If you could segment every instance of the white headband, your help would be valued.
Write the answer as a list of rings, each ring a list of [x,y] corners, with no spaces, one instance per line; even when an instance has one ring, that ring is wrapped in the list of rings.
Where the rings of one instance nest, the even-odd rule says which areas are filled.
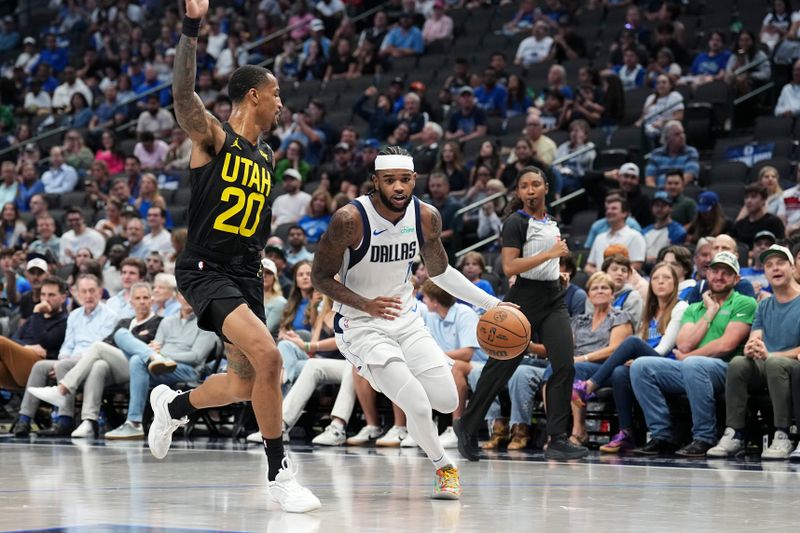
[[[409,156],[401,155],[378,155],[375,159],[375,170],[402,169],[414,172],[413,158]]]

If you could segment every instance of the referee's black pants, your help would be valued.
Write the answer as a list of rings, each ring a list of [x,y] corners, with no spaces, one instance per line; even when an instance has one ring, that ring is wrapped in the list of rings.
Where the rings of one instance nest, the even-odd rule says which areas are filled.
[[[566,434],[568,429],[574,372],[574,344],[569,317],[564,301],[564,290],[559,281],[535,281],[517,277],[517,281],[507,295],[506,300],[517,304],[529,320],[533,331],[538,334],[540,341],[546,348],[552,374],[547,383],[546,392],[547,420],[547,434],[553,436]],[[475,390],[461,418],[461,425],[467,433],[477,434],[487,412],[495,397],[507,383],[522,360],[521,356],[507,361],[490,358],[483,369]]]

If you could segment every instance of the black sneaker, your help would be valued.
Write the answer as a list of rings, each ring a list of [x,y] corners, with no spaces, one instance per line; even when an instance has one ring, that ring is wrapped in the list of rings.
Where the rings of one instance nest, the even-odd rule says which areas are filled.
[[[710,449],[715,445],[696,439],[692,441],[692,442],[675,452],[678,455],[685,457],[705,457],[709,449]]]
[[[31,430],[31,423],[28,421],[22,421],[17,419],[10,431],[13,432],[15,437],[29,437]]]
[[[65,424],[63,423],[54,423],[50,428],[38,432],[36,436],[47,437],[69,437],[75,428],[74,424],[70,423]]]
[[[675,450],[675,446],[672,442],[651,438],[645,445],[640,448],[634,449],[633,453],[637,455],[653,456],[658,455],[665,455],[672,454]]]
[[[551,460],[570,460],[584,458],[588,453],[588,448],[574,444],[567,439],[566,435],[559,435],[551,438],[544,453],[544,458]]]
[[[480,448],[478,442],[477,436],[467,433],[464,427],[462,427],[460,418],[453,421],[453,429],[458,439],[458,449],[461,456],[470,461],[475,462],[479,461],[480,457]]]

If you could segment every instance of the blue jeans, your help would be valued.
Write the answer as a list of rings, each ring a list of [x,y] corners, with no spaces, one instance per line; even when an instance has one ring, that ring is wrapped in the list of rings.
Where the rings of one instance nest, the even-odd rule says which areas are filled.
[[[123,328],[117,331],[114,336],[114,340],[118,347],[129,359],[130,380],[129,387],[129,402],[127,419],[132,422],[141,423],[149,389],[160,384],[171,385],[175,383],[195,380],[199,379],[199,375],[195,367],[178,361],[176,369],[172,372],[155,376],[150,374],[148,370],[149,358],[154,352],[148,345],[133,336],[129,330]]]
[[[637,359],[638,357],[651,356],[661,356],[650,345],[639,337],[635,336],[629,337],[619,345],[608,359],[606,359],[595,373],[588,378],[599,388],[607,386],[610,378],[614,369],[622,365],[629,360]]]
[[[545,369],[541,367],[524,364],[520,364],[517,368],[509,381],[508,385],[511,402],[511,414],[510,421],[511,425],[518,424],[531,424],[535,398],[544,380],[543,378]]]
[[[281,386],[283,395],[285,396],[299,376],[305,364],[309,358],[307,353],[300,349],[297,345],[290,341],[286,340],[280,340],[276,345],[283,360],[284,376],[284,381]]]
[[[724,390],[728,363],[718,358],[693,356],[681,361],[658,357],[646,357],[635,360],[630,369],[631,381],[636,398],[641,406],[652,437],[659,440],[670,442],[674,441],[670,416],[665,394],[686,394],[690,405],[693,423],[692,432],[694,439],[713,444],[717,442],[715,395]]]

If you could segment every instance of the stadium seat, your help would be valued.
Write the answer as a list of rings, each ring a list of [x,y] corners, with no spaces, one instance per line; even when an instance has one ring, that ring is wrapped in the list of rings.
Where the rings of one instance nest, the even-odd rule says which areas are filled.
[[[627,127],[620,127],[612,134],[610,143],[608,144],[609,148],[629,150],[634,149],[639,150],[642,144],[643,136],[641,128],[633,126]]]
[[[593,223],[598,219],[597,211],[593,209],[580,211],[574,214],[569,229],[569,235],[568,244],[570,248],[580,248],[584,243]]]
[[[594,167],[596,170],[603,171],[619,168],[623,164],[629,160],[629,151],[622,149],[607,149],[599,152],[594,162]]]
[[[756,118],[753,134],[754,138],[758,140],[763,140],[781,138],[791,138],[793,129],[793,117],[788,117],[760,116]]]
[[[167,209],[175,227],[179,227],[184,225],[186,216],[187,207],[181,206],[172,206]]]
[[[654,91],[649,88],[638,88],[625,92],[625,112],[622,125],[632,125],[642,114],[644,104],[648,96]]]
[[[748,182],[748,168],[745,164],[737,161],[715,162],[711,167],[708,182],[710,185],[724,183],[736,183],[740,184]]]
[[[175,193],[173,202],[178,206],[188,206],[190,201],[191,193],[191,188],[179,188]]]
[[[710,148],[713,144],[714,138],[713,134],[714,124],[714,108],[712,104],[705,102],[695,102],[686,106],[684,114],[683,123],[687,139],[687,144],[701,150]]]
[[[723,182],[709,185],[708,189],[714,192],[719,196],[721,205],[726,206],[734,206],[738,212],[738,209],[743,205],[744,197],[744,188],[741,183]]]

